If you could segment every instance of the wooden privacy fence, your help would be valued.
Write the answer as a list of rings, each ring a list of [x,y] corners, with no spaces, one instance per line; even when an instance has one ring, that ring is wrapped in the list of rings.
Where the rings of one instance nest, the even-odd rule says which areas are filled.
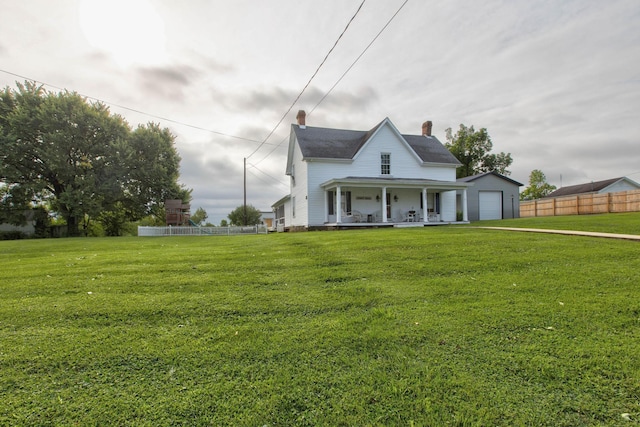
[[[611,193],[593,193],[529,201],[520,201],[520,217],[531,217],[573,215],[608,213],[635,212],[640,211],[640,190],[633,190]]]

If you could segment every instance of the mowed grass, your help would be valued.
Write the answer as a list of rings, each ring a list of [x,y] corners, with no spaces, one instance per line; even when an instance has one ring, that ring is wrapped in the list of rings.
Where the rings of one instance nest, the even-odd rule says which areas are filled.
[[[540,228],[597,232],[640,235],[640,213],[636,212],[631,212],[627,213],[603,214],[547,217],[535,217],[473,222],[473,225],[479,226],[515,227],[520,228]]]
[[[0,275],[0,425],[195,425],[281,426],[296,425],[368,425],[553,426],[634,425],[640,421],[640,243],[631,241],[448,227],[275,234],[256,236],[32,240],[1,242],[2,268]]]

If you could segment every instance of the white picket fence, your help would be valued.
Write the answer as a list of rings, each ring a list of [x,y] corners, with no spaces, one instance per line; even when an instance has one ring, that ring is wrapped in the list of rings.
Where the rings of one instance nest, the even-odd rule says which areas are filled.
[[[269,233],[265,225],[250,226],[214,227],[172,226],[160,227],[142,226],[138,226],[138,236],[146,237],[151,236],[192,236],[229,235],[266,234]]]

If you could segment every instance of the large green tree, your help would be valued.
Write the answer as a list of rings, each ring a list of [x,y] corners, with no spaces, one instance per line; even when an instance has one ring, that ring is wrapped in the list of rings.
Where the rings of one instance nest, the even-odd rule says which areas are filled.
[[[556,186],[552,185],[548,183],[545,174],[540,170],[535,169],[530,174],[529,181],[529,185],[520,195],[520,200],[533,200],[541,198],[546,196],[556,189]]]
[[[86,228],[90,219],[110,218],[112,228],[114,217],[123,220],[135,220],[159,211],[166,198],[190,199],[190,191],[177,184],[180,158],[174,146],[174,138],[169,131],[154,124],[139,127],[133,131],[122,117],[112,114],[103,103],[91,103],[77,93],[69,92],[52,93],[31,82],[17,85],[17,90],[6,88],[0,94],[0,179],[9,189],[4,199],[11,199],[16,207],[44,203],[66,220],[69,235],[78,235],[80,224]]]
[[[473,126],[467,127],[461,123],[458,130],[454,135],[451,128],[446,129],[446,137],[447,141],[445,145],[449,150],[463,165],[457,169],[457,178],[467,177],[481,173],[494,171],[507,176],[511,173],[507,169],[513,162],[510,153],[490,154],[493,147],[491,139],[486,128],[482,128],[476,132]]]
[[[260,223],[261,217],[261,213],[258,209],[251,205],[246,205],[246,210],[244,204],[234,209],[228,216],[229,219],[232,225],[240,226],[243,225],[255,225]]]

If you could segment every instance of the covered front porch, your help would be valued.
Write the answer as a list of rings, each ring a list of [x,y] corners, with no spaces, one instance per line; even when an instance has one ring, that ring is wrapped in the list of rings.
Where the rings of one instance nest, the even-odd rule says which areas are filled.
[[[372,178],[349,177],[340,179],[332,179],[319,185],[324,192],[324,225],[339,227],[415,226],[433,225],[468,222],[467,210],[466,189],[470,184],[444,181],[416,179]],[[460,189],[462,196],[460,202],[456,202],[456,193]]]

